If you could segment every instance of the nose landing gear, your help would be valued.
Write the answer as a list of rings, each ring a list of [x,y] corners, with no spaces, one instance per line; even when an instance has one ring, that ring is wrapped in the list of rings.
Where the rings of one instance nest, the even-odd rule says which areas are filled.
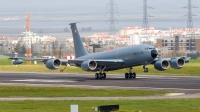
[[[148,67],[147,69],[146,65],[143,66],[143,71],[144,73],[148,73]]]

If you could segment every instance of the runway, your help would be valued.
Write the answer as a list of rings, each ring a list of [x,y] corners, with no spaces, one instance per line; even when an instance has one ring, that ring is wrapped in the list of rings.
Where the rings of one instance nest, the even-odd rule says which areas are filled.
[[[91,88],[97,88],[126,89],[147,90],[159,90],[176,92],[180,92],[188,94],[196,94],[200,93],[200,77],[194,76],[166,76],[146,75],[137,75],[137,79],[132,79],[126,80],[123,75],[119,75],[107,74],[107,76],[106,80],[98,80],[94,79],[94,75],[92,74],[82,74],[60,73],[24,73],[4,72],[0,72],[0,85],[26,86],[55,86],[70,87]]]

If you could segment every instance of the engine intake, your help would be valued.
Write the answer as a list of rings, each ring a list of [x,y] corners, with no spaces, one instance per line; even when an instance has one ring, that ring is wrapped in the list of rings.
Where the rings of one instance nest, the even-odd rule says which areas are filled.
[[[97,67],[97,63],[94,61],[85,61],[81,64],[81,68],[86,71],[94,71]]]
[[[47,64],[45,64],[48,69],[54,70],[58,69],[61,65],[61,63],[59,59],[50,59],[45,63]]]
[[[165,60],[158,60],[160,61],[156,61],[154,65],[154,68],[158,70],[163,71],[168,69],[170,65],[169,61]]]
[[[182,58],[175,58],[171,60],[170,63],[171,67],[175,69],[179,69],[183,67],[185,64],[185,60]]]

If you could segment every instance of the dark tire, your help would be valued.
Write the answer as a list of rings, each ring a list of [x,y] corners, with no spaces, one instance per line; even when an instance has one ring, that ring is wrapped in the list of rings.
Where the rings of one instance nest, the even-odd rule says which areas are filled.
[[[125,79],[128,79],[129,78],[129,74],[127,73],[125,73]]]
[[[105,79],[106,79],[106,73],[103,73],[103,74],[102,78]]]
[[[99,79],[103,79],[103,74],[101,73],[99,73]]]
[[[97,72],[95,75],[95,79],[99,79],[99,74]]]
[[[146,73],[148,73],[148,68],[146,68]]]
[[[128,75],[129,79],[132,79],[133,78],[133,74],[131,73],[129,73],[129,77]]]
[[[146,69],[143,69],[144,74],[146,71]]]
[[[132,78],[135,79],[136,79],[136,73],[133,73]]]

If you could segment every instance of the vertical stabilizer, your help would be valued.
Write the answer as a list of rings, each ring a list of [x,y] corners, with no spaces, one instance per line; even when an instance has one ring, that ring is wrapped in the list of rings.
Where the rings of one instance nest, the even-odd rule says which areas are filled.
[[[74,42],[75,54],[77,58],[82,56],[90,54],[86,51],[86,50],[83,44],[81,39],[77,28],[76,23],[72,23],[68,24],[71,26],[72,33]]]

